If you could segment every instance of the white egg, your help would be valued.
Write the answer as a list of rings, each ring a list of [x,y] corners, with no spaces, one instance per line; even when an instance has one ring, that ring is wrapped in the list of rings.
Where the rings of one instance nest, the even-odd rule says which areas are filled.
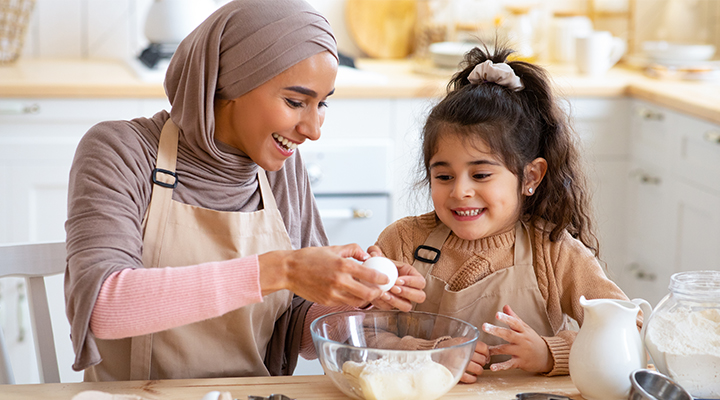
[[[398,277],[398,270],[395,264],[390,260],[384,257],[371,257],[363,263],[363,266],[370,268],[384,274],[388,277],[389,281],[388,283],[383,285],[379,285],[380,289],[385,292],[392,288],[396,281]]]

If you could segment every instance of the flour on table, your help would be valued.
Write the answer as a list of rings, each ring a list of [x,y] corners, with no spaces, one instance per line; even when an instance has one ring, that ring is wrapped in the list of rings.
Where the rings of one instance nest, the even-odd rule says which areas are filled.
[[[366,400],[435,400],[451,389],[456,383],[452,373],[443,365],[433,361],[429,355],[409,358],[405,355],[400,357],[391,356],[376,360],[365,362],[359,362],[348,361],[343,364],[343,373],[357,380]]]
[[[712,308],[700,310],[695,310],[685,307],[679,307],[669,312],[661,313],[653,316],[646,335],[647,346],[656,353],[662,355],[661,360],[653,360],[657,364],[666,366],[670,377],[695,397],[706,398],[720,398],[720,310]]]

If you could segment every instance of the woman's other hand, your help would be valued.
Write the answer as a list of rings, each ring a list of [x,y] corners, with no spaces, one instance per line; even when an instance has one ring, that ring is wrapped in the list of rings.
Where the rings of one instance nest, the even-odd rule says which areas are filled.
[[[378,287],[364,285],[360,281],[381,285],[387,283],[387,277],[379,272],[363,267],[355,260],[364,261],[370,256],[356,243],[342,246],[312,247],[289,251],[273,251],[258,256],[260,269],[260,284],[263,296],[282,289],[287,289],[308,300],[327,306],[348,305],[359,308],[380,296],[381,291]]]
[[[491,370],[496,371],[517,368],[530,372],[543,373],[551,371],[553,366],[553,360],[549,349],[546,343],[536,332],[517,316],[509,306],[505,304],[503,311],[496,314],[496,319],[510,327],[505,328],[486,323],[482,326],[483,331],[505,340],[509,343],[489,347],[489,355],[511,355],[511,360],[491,365]]]
[[[420,303],[424,302],[426,295],[423,290],[426,283],[425,278],[414,268],[410,264],[394,262],[398,268],[398,278],[395,284],[389,291],[384,293],[378,298],[372,301],[373,306],[382,310],[398,309],[402,311],[410,311],[412,307],[412,303]],[[378,246],[370,246],[367,252],[373,257],[378,256],[382,258],[383,254]]]

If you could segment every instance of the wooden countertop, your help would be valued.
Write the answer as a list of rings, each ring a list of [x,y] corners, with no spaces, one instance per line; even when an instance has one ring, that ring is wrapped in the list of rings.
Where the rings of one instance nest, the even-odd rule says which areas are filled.
[[[176,400],[200,400],[209,390],[229,391],[234,399],[245,400],[248,395],[265,396],[272,394],[282,394],[298,400],[344,400],[348,399],[342,392],[338,390],[327,376],[314,376],[201,379],[152,381],[135,381],[96,383],[71,383],[20,385],[3,385],[0,389],[0,399],[69,400],[76,394],[88,390],[96,390],[116,394],[133,394],[149,400],[171,399]],[[465,399],[506,400],[514,399],[517,393],[528,392],[541,392],[567,396],[573,399],[582,399],[569,376],[549,377],[533,375],[518,370],[493,372],[486,371],[475,384],[458,384],[441,399]]]
[[[0,98],[165,98],[161,78],[154,77],[152,81],[142,80],[127,63],[118,60],[42,59],[21,59],[12,65],[0,65]],[[716,123],[720,123],[720,83],[659,80],[645,76],[640,71],[616,67],[601,77],[587,77],[576,74],[570,66],[543,65],[551,74],[560,95],[567,97],[604,97],[629,96],[649,101],[668,108]],[[433,68],[427,64],[406,60],[396,61],[361,59],[355,63],[362,72],[349,70],[339,71],[334,98],[405,98],[442,96],[452,71]]]

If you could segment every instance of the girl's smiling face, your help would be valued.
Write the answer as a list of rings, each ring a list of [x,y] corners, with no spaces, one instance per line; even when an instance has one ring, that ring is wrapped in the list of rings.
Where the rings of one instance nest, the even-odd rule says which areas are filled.
[[[294,65],[253,90],[233,100],[217,100],[215,104],[215,116],[216,122],[215,139],[241,150],[263,169],[275,171],[282,167],[286,159],[292,155],[297,147],[306,140],[317,140],[320,136],[320,128],[324,121],[327,97],[334,92],[334,83],[338,68],[338,62],[331,53],[326,51],[310,57]]]
[[[476,240],[505,232],[512,228],[519,219],[521,202],[518,177],[510,171],[482,140],[466,140],[451,132],[445,132],[439,139],[436,151],[430,160],[429,167],[431,195],[436,213],[442,222],[448,226],[458,237],[467,240]]]

